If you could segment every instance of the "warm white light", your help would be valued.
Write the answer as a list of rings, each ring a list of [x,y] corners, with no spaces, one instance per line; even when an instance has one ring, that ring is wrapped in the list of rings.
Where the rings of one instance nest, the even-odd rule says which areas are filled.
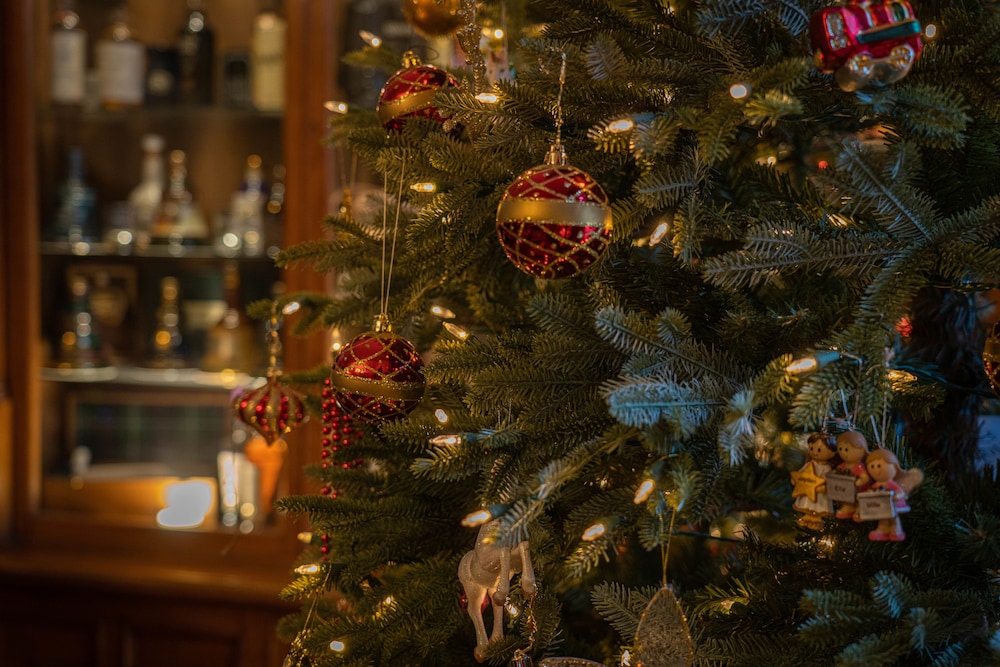
[[[769,155],[765,160],[766,164],[770,166],[774,166],[777,162],[777,156],[773,155]]]
[[[750,88],[749,84],[741,83],[735,83],[729,88],[729,92],[732,97],[737,100],[746,98],[750,93]]]
[[[586,541],[593,541],[605,534],[607,530],[606,526],[602,523],[597,523],[587,528],[582,535],[582,539]]]
[[[133,240],[133,235],[131,231],[127,230],[119,230],[116,236],[116,240],[118,244],[123,245],[130,245]]]
[[[818,363],[815,357],[805,357],[794,361],[785,368],[785,371],[792,374],[799,374],[809,372],[816,369],[818,367]]]
[[[456,317],[456,314],[448,308],[439,305],[435,305],[430,308],[430,312],[434,315],[440,318],[445,319],[452,319]]]
[[[493,518],[489,510],[483,509],[469,514],[461,521],[462,525],[469,527],[476,527],[484,524],[488,522]]]
[[[476,95],[476,99],[483,103],[492,104],[496,103],[499,99],[497,93],[488,92],[484,92]]]
[[[296,301],[291,301],[284,306],[281,311],[283,315],[288,315],[293,314],[300,309],[300,303]]]
[[[429,443],[436,446],[446,447],[455,446],[462,443],[462,436],[455,434],[450,434],[446,435],[439,435],[429,440]]]
[[[305,531],[298,533],[297,538],[300,541],[306,544],[311,544],[313,539],[313,533]]]
[[[634,503],[638,505],[643,503],[651,496],[655,486],[654,480],[650,479],[645,479],[639,486],[636,491],[634,498]]]
[[[629,651],[625,650],[622,654],[621,659],[621,667],[630,667],[631,663],[631,656]]]
[[[888,371],[887,375],[889,380],[893,383],[899,385],[916,381],[917,377],[913,374],[907,371],[897,369],[893,369]]]
[[[377,48],[381,46],[382,42],[381,38],[374,34],[370,32],[366,31],[360,31],[359,35],[365,43],[372,47]]]
[[[634,122],[628,118],[624,118],[613,121],[607,125],[607,131],[613,133],[623,133],[629,131],[634,128]]]
[[[343,652],[346,648],[345,643],[339,640],[334,640],[329,645],[330,649],[335,652]]]
[[[504,607],[508,614],[512,617],[516,617],[520,614],[520,609],[516,606],[509,600],[506,600],[504,606]]]
[[[457,338],[461,340],[466,340],[470,335],[467,331],[460,327],[449,322],[445,322],[443,325],[446,330],[450,333]]]
[[[192,480],[181,482],[175,482],[167,484],[164,489],[165,501],[165,507],[158,512],[156,516],[157,523],[160,527],[169,528],[193,528],[202,524],[211,510],[214,496],[214,486],[208,482],[203,480]]]
[[[669,231],[670,225],[668,221],[661,221],[652,232],[650,236],[650,245],[657,245],[665,238]]]
[[[436,191],[436,184],[429,182],[423,182],[419,183],[415,183],[410,186],[412,190],[419,192],[428,193],[432,193]]]
[[[937,35],[938,29],[935,24],[930,23],[925,26],[924,32],[924,36],[928,39],[934,39]]]
[[[313,563],[297,567],[294,571],[298,574],[305,575],[314,575],[320,572],[321,567],[317,564]]]
[[[841,228],[847,228],[850,224],[850,220],[842,215],[835,213],[828,213],[827,217],[829,221],[833,226]]]
[[[330,111],[335,113],[346,114],[348,110],[348,105],[344,102],[332,100],[324,103],[324,108]]]
[[[494,39],[499,40],[503,39],[504,35],[504,31],[500,28],[498,28],[493,31],[493,35]]]
[[[449,418],[446,412],[439,408],[440,409],[435,409],[434,414],[435,418],[441,423],[443,424],[448,422]]]

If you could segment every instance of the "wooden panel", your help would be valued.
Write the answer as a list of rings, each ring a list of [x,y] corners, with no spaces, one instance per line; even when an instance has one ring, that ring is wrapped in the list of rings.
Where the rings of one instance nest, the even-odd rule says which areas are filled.
[[[97,632],[94,627],[56,625],[43,618],[38,618],[32,622],[13,622],[0,625],[0,663],[6,667],[94,667],[98,665],[97,642]]]

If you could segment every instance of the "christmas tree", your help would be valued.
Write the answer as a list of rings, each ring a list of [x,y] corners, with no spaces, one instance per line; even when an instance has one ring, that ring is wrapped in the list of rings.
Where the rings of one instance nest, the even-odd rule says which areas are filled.
[[[925,665],[1000,665],[1000,482],[980,451],[978,414],[995,409],[982,358],[989,332],[980,295],[1000,282],[1000,8],[987,0],[854,3],[648,0],[406,0],[414,27],[452,36],[465,54],[465,67],[435,68],[371,40],[349,60],[389,78],[375,107],[346,106],[333,117],[329,140],[370,170],[373,194],[347,187],[341,211],[312,242],[283,251],[280,263],[336,274],[334,294],[294,294],[296,331],[334,329],[343,336],[335,361],[288,375],[298,385],[314,384],[313,410],[324,422],[314,467],[322,491],[280,500],[282,510],[310,521],[302,558],[283,595],[303,606],[278,629],[291,643],[288,665],[572,665]]]

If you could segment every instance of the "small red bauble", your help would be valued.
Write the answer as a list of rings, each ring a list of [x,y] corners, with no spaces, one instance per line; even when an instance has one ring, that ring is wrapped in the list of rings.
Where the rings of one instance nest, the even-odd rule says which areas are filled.
[[[242,422],[250,426],[264,438],[269,446],[306,419],[304,401],[301,395],[283,385],[277,376],[270,376],[263,386],[243,392],[236,400],[233,405],[236,417]]]
[[[445,71],[435,66],[422,64],[419,58],[411,52],[407,52],[403,59],[403,68],[390,77],[380,93],[376,111],[380,121],[387,130],[400,131],[407,118],[423,116],[444,124],[445,119],[433,104],[433,98],[438,91],[444,88],[458,86],[457,80]]]
[[[921,27],[909,2],[897,1],[848,0],[846,4],[822,9],[811,15],[810,36],[814,52],[814,65],[823,72],[834,73],[838,85],[845,91],[859,90],[872,82],[888,84],[904,78],[922,50]]]
[[[380,319],[373,331],[359,335],[342,349],[332,368],[331,384],[338,403],[343,412],[360,421],[378,421],[402,418],[415,408],[423,396],[425,381],[420,371],[423,363],[412,343],[390,331],[386,320]]]
[[[510,260],[521,270],[537,278],[554,279],[577,276],[601,257],[607,248],[612,227],[611,212],[606,195],[600,185],[584,172],[567,164],[561,146],[556,145],[550,150],[546,163],[523,172],[506,190],[499,205],[497,216],[497,229],[501,245]]]
[[[993,327],[987,338],[983,354],[984,367],[993,391],[1000,397],[1000,322],[997,322]]]

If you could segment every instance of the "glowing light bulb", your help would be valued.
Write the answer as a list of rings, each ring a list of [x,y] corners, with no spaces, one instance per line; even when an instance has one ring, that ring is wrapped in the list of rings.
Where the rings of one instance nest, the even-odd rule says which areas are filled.
[[[467,331],[460,327],[449,322],[445,322],[443,325],[446,330],[450,333],[457,338],[461,340],[466,340],[470,335]]]
[[[412,190],[419,192],[426,193],[432,193],[436,191],[436,185],[431,182],[422,182],[418,183],[415,183],[410,186]]]
[[[620,119],[610,122],[607,126],[607,131],[613,133],[623,133],[629,131],[634,128],[634,122],[628,118]]]
[[[346,648],[345,642],[338,640],[334,640],[329,643],[330,650],[338,653],[343,652]]]
[[[378,36],[370,32],[366,31],[360,31],[359,35],[365,43],[374,48],[380,47],[382,43],[382,39]]]
[[[504,608],[511,617],[516,617],[520,614],[520,609],[516,606],[509,600],[505,600]]]
[[[497,93],[488,92],[484,92],[476,95],[476,99],[483,103],[492,104],[496,103],[499,99]]]
[[[925,27],[924,32],[924,36],[928,39],[933,39],[937,36],[938,30],[937,26],[929,22]]]
[[[493,31],[493,35],[494,39],[499,40],[503,39],[503,38],[505,34],[503,30],[504,29],[498,28]]]
[[[809,372],[816,369],[819,366],[817,360],[813,357],[805,357],[794,361],[792,363],[785,367],[785,371],[792,374],[799,374]]]
[[[331,100],[324,103],[324,108],[331,112],[342,114],[347,114],[348,110],[348,105],[344,102],[333,100]]]
[[[729,87],[729,91],[730,95],[737,100],[743,99],[749,96],[751,90],[749,84],[738,82]]]
[[[444,447],[455,446],[461,444],[463,440],[462,436],[455,434],[449,434],[445,435],[439,435],[434,437],[429,440],[429,443],[436,446]]]
[[[637,489],[633,500],[635,504],[642,504],[651,496],[655,486],[654,480],[650,479],[646,479],[641,483]]]
[[[665,238],[670,228],[670,223],[667,221],[661,221],[652,232],[650,236],[650,245],[657,245]]]
[[[293,314],[298,311],[301,307],[299,302],[295,301],[291,301],[284,306],[281,311],[283,315],[288,315]]]
[[[433,305],[430,309],[431,313],[436,316],[443,319],[452,319],[456,317],[456,314],[451,310],[443,306],[437,305]]]
[[[484,509],[468,514],[461,522],[463,526],[472,527],[476,527],[484,524],[488,522],[493,518],[489,510]]]
[[[446,412],[439,408],[440,409],[435,409],[434,413],[435,417],[439,422],[443,424],[448,422],[449,418]]]
[[[582,539],[586,541],[593,541],[604,535],[608,528],[602,523],[597,523],[587,528],[582,535]]]
[[[313,539],[313,533],[311,532],[306,531],[298,533],[297,538],[300,541],[306,544],[311,544]]]
[[[297,574],[306,575],[313,575],[319,573],[321,568],[319,564],[314,563],[310,564],[304,565],[298,567],[294,570]]]

